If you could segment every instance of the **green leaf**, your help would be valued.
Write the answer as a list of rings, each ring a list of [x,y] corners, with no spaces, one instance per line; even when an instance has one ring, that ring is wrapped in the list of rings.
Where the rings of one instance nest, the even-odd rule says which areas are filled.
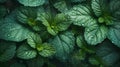
[[[97,17],[101,16],[101,15],[109,9],[107,9],[108,7],[106,6],[109,6],[105,3],[108,3],[108,0],[92,0],[92,1],[91,5],[94,12]]]
[[[103,60],[104,64],[110,66],[114,64],[118,61],[119,61],[120,57],[120,55],[118,51],[113,45],[110,41],[106,41],[104,42],[98,46],[97,46],[96,50],[97,50],[96,54]]]
[[[50,43],[55,47],[56,51],[55,57],[60,60],[62,61],[66,61],[64,60],[68,59],[69,54],[73,51],[75,43],[75,41],[74,34],[72,32],[68,31],[66,32],[65,32],[59,35],[55,36],[56,37],[52,39],[51,38]]]
[[[120,20],[120,16],[119,18],[120,14],[120,8],[119,10],[120,5],[120,1],[118,0],[113,0],[115,1],[111,1],[110,4],[110,10],[112,15],[116,20],[116,18]]]
[[[44,63],[44,59],[40,57],[38,57],[27,61],[27,63],[28,67],[43,67]]]
[[[66,16],[64,15],[66,14],[61,13],[59,15],[58,13],[55,17],[55,21],[57,24],[56,25],[59,31],[64,31],[64,30],[68,29],[69,25],[70,27],[71,22],[67,20]]]
[[[91,5],[93,10],[95,14],[95,15],[99,17],[102,13],[101,6],[102,5],[101,0],[92,0],[92,1]]]
[[[20,8],[18,8],[17,13],[16,13],[17,15],[16,15],[17,16],[17,20],[20,21],[21,23],[24,23],[24,24],[30,24],[30,25],[34,25],[34,23],[32,23],[32,22],[35,22],[37,17],[37,8],[33,8],[33,7],[20,7]],[[30,23],[31,22],[31,23]]]
[[[88,27],[93,25],[96,24],[96,20],[92,18],[94,17],[91,16],[91,11],[89,7],[86,5],[76,5],[78,6],[74,6],[72,9],[65,13],[67,15],[68,15],[69,20],[71,20],[72,21],[74,25],[82,26],[86,27],[87,26]]]
[[[0,42],[0,61],[3,62],[7,61],[13,58],[15,54],[16,50],[16,46],[15,43],[11,42],[10,42],[4,41],[6,42]]]
[[[36,57],[37,53],[37,52],[27,45],[25,44],[21,45],[17,50],[17,57],[23,59],[31,59]]]
[[[42,44],[42,39],[41,41],[40,35],[34,33],[30,35],[29,36],[27,40],[28,44],[33,48],[37,48],[35,47],[39,44]]]
[[[76,41],[77,46],[81,48],[83,45],[86,45],[86,43],[83,36],[82,35],[78,35],[80,36],[77,36]]]
[[[28,35],[32,33],[30,30],[24,27],[15,21],[15,17],[13,13],[15,12],[12,13],[4,19],[3,18],[0,22],[0,39],[8,40],[12,41],[16,41],[19,42],[24,40],[27,39]]]
[[[84,34],[85,40],[86,40],[88,44],[94,45],[98,45],[96,44],[100,43],[106,38],[108,29],[104,26],[103,25],[99,26],[98,25],[94,25],[94,26],[89,27],[85,29],[85,33]]]
[[[40,47],[43,49],[41,50],[42,49],[38,50],[40,55],[44,57],[49,57],[55,54],[55,48],[51,45],[47,43],[43,43]]]
[[[39,14],[39,20],[43,22],[42,23],[45,27],[46,25],[47,30],[50,34],[55,36],[56,35],[57,35],[59,31],[64,31],[65,30],[70,26],[71,22],[67,21],[66,15],[62,13],[58,14],[54,16],[53,17],[52,13],[46,13],[48,12],[44,13],[46,12]]]
[[[67,5],[65,1],[61,1],[56,3],[55,2],[54,7],[60,11],[60,12],[64,12],[68,10],[68,9]]]
[[[111,26],[108,33],[108,37],[112,42],[113,43],[117,46],[120,47],[120,23],[119,22],[115,22],[113,26]]]
[[[42,5],[47,1],[45,0],[19,0],[17,1],[25,6],[35,7],[38,6]]]
[[[16,62],[16,63],[10,65],[10,67],[26,67],[25,64]]]

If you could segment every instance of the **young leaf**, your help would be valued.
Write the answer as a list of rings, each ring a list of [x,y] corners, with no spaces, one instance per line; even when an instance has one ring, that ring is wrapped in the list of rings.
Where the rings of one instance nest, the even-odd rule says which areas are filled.
[[[40,35],[34,33],[30,35],[29,36],[27,40],[28,44],[33,48],[36,48],[37,44],[42,44],[42,39],[41,41]]]
[[[96,44],[100,43],[106,38],[108,29],[106,29],[108,28],[102,25],[101,26],[95,25],[93,25],[95,26],[88,27],[85,29],[85,33],[84,34],[85,40],[86,40],[88,44],[94,45],[98,45]]]
[[[92,18],[94,17],[91,16],[91,11],[89,7],[86,5],[87,6],[83,5],[76,5],[78,6],[74,6],[70,11],[66,12],[66,16],[67,14],[70,21],[71,20],[72,21],[74,25],[82,26],[86,27],[87,26],[88,27],[93,25],[96,24],[96,20]]]
[[[42,50],[38,50],[40,55],[44,57],[49,57],[55,54],[55,48],[51,45],[47,43],[43,43],[40,47],[44,48]]]
[[[13,14],[16,12],[14,12],[12,13],[6,17],[6,18],[1,20],[0,23],[0,39],[8,40],[13,41],[19,42],[24,40],[27,39],[28,35],[32,33],[30,30],[24,27],[18,23],[15,19],[15,15]],[[23,33],[24,33],[24,34],[23,35]]]
[[[55,38],[50,40],[50,43],[55,47],[56,51],[55,57],[60,60],[62,61],[66,61],[64,60],[68,59],[69,54],[73,51],[75,43],[75,41],[74,34],[72,32],[68,31],[66,32],[65,32],[59,35],[55,36]]]
[[[19,0],[17,1],[25,6],[35,7],[38,6],[42,5],[47,1],[45,0]]]
[[[13,58],[15,54],[16,50],[16,46],[15,43],[4,41],[6,42],[0,42],[0,61],[3,62],[7,61]]]
[[[27,45],[25,44],[21,45],[17,50],[17,57],[23,59],[31,59],[36,57],[37,53],[37,52]]]

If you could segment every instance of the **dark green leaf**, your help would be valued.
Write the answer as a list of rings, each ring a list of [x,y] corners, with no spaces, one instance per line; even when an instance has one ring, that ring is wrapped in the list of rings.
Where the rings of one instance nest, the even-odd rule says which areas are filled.
[[[97,47],[97,52],[96,53],[101,59],[102,57],[102,59],[105,64],[106,65],[110,66],[116,63],[120,58],[120,56],[119,51],[118,53],[116,49],[110,41],[106,41],[104,42]]]
[[[50,43],[54,46],[56,50],[56,54],[55,55],[57,58],[58,59],[62,61],[66,61],[64,60],[68,59],[69,54],[73,51],[75,43],[75,41],[74,34],[72,32],[68,31],[63,33],[59,35],[58,35],[53,39],[50,40]]]
[[[30,30],[24,27],[18,23],[16,22],[15,17],[13,14],[14,12],[12,14],[8,16],[4,19],[3,18],[0,22],[0,39],[3,39],[13,41],[18,41],[16,42],[22,41],[26,39],[27,39],[28,35],[32,33]]]
[[[117,46],[120,47],[120,23],[119,22],[115,22],[113,26],[111,26],[108,33],[108,37],[112,42],[113,43]]]
[[[4,62],[9,60],[13,58],[15,54],[16,50],[16,46],[15,43],[11,42],[4,41],[6,42],[1,42],[0,45],[0,61]]]

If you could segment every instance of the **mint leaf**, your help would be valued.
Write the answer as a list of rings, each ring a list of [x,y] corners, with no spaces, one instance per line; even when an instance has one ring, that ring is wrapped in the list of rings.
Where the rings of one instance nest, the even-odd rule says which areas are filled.
[[[102,5],[101,0],[92,0],[92,1],[91,5],[93,10],[95,14],[95,15],[99,17],[102,13],[101,6],[102,8]]]
[[[109,66],[114,65],[118,60],[119,62],[120,56],[120,55],[118,51],[117,50],[110,41],[106,41],[104,42],[98,46],[97,46],[96,50],[97,50],[96,54],[103,60],[104,64]]]
[[[65,1],[61,1],[54,4],[55,9],[56,7],[60,12],[64,12],[68,10],[68,9],[67,5]]]
[[[108,33],[108,37],[112,42],[113,43],[117,46],[120,47],[120,36],[119,38],[120,34],[120,23],[119,22],[115,22],[113,26],[111,26]]]
[[[55,55],[56,58],[62,61],[66,61],[64,60],[68,59],[69,54],[73,51],[75,43],[75,41],[74,34],[72,32],[68,31],[66,32],[65,32],[59,35],[55,36],[55,38],[51,39],[50,42],[55,48],[56,52]],[[59,47],[59,48],[58,49],[58,47]]]
[[[25,6],[27,6],[34,7],[39,6],[44,4],[46,0],[19,0],[17,1]]]
[[[111,1],[110,4],[110,10],[112,15],[115,19],[119,19],[120,21],[120,16],[119,18],[120,14],[120,8],[119,10],[120,5],[120,1],[118,0],[113,0],[115,1]]]
[[[85,29],[85,33],[84,34],[85,40],[86,40],[88,44],[94,45],[98,45],[96,44],[100,43],[106,38],[108,29],[104,26],[103,25],[99,26],[98,25],[94,25],[94,26],[89,27]]]
[[[40,35],[34,33],[30,35],[29,36],[27,40],[28,44],[33,48],[36,48],[38,44],[42,44],[42,39],[41,41]]]
[[[59,31],[64,31],[70,26],[71,22],[68,21],[66,17],[67,16],[62,13],[58,14],[57,13],[54,17],[52,14],[53,13],[46,13],[48,12],[44,13],[46,12],[39,14],[39,20],[43,22],[42,23],[47,29],[48,33],[50,33],[50,34],[55,36],[56,35],[57,35]]]
[[[31,59],[36,57],[37,53],[37,52],[27,45],[25,44],[21,45],[17,50],[17,57],[23,59]]]
[[[102,13],[103,15],[105,11],[106,12],[107,11],[108,13],[108,7],[106,6],[109,6],[105,3],[108,3],[108,0],[92,0],[91,5],[94,12],[97,17],[102,16]]]
[[[39,51],[39,54],[44,57],[49,57],[55,54],[55,48],[51,45],[47,43],[43,43],[41,46],[42,48],[43,49]]]
[[[70,19],[73,23],[75,25],[87,27],[91,26],[95,24],[96,24],[96,23],[95,19],[91,16],[91,11],[90,7],[89,7],[86,5],[76,5],[78,6],[74,6],[72,9],[65,13],[67,16],[68,14],[69,21]]]
[[[0,42],[0,61],[3,62],[7,61],[13,58],[15,54],[16,50],[16,46],[15,43],[11,42],[10,42],[4,41],[6,42]]]
[[[16,13],[14,12],[12,13],[8,16],[4,19],[0,20],[0,32],[1,30],[0,35],[0,39],[8,40],[13,41],[19,42],[24,40],[27,39],[28,35],[32,33],[30,30],[24,27],[18,23],[15,19],[15,15],[13,13]]]

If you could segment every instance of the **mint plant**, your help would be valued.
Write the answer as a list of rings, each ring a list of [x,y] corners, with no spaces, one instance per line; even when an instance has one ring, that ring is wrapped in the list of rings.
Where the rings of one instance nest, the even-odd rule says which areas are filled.
[[[120,17],[119,19],[120,13],[120,0],[0,0],[0,66],[3,67],[119,67],[120,65],[120,53],[119,55],[120,49]]]

